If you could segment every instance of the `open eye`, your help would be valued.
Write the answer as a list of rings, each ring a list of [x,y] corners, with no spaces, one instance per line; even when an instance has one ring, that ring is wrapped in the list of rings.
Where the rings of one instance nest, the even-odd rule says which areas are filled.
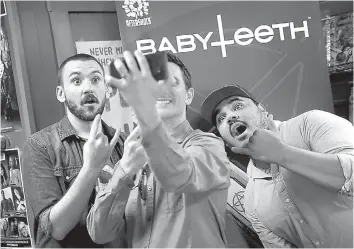
[[[96,76],[96,78],[95,76],[92,80],[93,84],[94,82],[95,84],[100,82],[101,78]]]
[[[235,103],[233,106],[233,110],[239,110],[243,108],[243,104],[239,103]]]
[[[218,119],[219,124],[221,122],[225,119],[225,116],[219,116]]]
[[[72,83],[76,85],[80,85],[81,84],[81,80],[78,78],[73,78],[71,81]]]

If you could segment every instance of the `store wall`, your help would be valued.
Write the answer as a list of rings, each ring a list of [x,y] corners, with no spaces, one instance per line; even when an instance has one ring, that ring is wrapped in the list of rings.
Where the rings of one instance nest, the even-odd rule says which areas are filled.
[[[21,1],[17,2],[18,14],[20,21],[24,50],[31,96],[36,130],[37,131],[49,125],[58,121],[65,114],[63,105],[56,100],[55,90],[57,83],[56,69],[57,67],[55,51],[48,12],[46,8],[46,2],[39,1],[33,2]]]

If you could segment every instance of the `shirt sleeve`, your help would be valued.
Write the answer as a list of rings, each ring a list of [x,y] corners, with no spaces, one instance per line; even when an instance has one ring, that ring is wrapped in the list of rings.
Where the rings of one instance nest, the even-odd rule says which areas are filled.
[[[32,230],[38,237],[38,233],[44,233],[50,236],[52,231],[52,225],[49,218],[51,207],[60,200],[63,194],[57,179],[54,173],[54,168],[52,164],[46,147],[33,138],[31,138],[25,143],[23,151],[22,160],[23,187],[26,198],[26,204],[33,211],[34,219],[34,224],[29,224],[32,226]]]
[[[343,171],[345,181],[339,193],[344,195],[353,196],[353,177],[354,155],[354,126],[348,121],[338,116],[324,111],[315,110],[307,113],[304,118],[304,124],[302,128],[304,139],[308,146],[313,151],[321,153],[335,154],[337,156]]]
[[[143,138],[142,144],[145,150],[148,160],[149,165],[157,179],[165,191],[179,193],[190,192],[209,193],[207,192],[228,188],[230,184],[229,161],[226,154],[223,141],[213,134],[195,131],[193,135],[189,138],[184,147],[178,143],[167,133],[162,122],[155,130],[146,137]]]
[[[124,217],[125,209],[129,196],[131,190],[134,185],[134,183],[122,169],[119,163],[117,163],[115,171],[108,185],[102,191],[98,192],[94,204],[91,208],[87,218],[87,228],[90,236],[95,243],[102,244],[110,242],[117,238],[119,234],[125,231],[125,219]]]

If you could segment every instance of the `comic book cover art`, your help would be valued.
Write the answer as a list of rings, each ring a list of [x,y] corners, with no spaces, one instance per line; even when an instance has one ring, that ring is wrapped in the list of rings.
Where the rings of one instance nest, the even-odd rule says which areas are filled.
[[[31,247],[31,240],[26,209],[26,205],[22,182],[19,155],[19,149],[9,149],[1,152],[1,193],[0,197],[1,209],[0,211],[1,215],[0,223],[1,231],[1,248],[26,247]]]
[[[323,33],[325,37],[327,52],[327,60],[330,72],[339,71],[348,71],[352,70],[353,56],[353,13],[347,13],[341,15],[325,18],[327,19],[322,20],[323,24]]]
[[[31,244],[29,228],[26,216],[24,215],[18,215],[14,216],[1,218],[0,222],[1,226],[1,247],[31,247]]]

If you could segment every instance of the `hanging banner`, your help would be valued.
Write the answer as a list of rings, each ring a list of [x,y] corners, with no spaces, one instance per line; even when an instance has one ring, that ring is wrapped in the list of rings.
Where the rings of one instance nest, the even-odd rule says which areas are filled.
[[[26,247],[31,248],[31,240],[26,207],[21,175],[21,170],[19,156],[19,149],[10,149],[2,151],[1,156],[1,221],[1,248]]]
[[[311,109],[318,109],[333,112],[332,98],[326,62],[325,46],[322,35],[319,3],[312,1],[303,2],[275,1],[271,2],[239,1],[167,1],[128,0],[118,2],[117,13],[124,50],[133,50],[138,49],[145,53],[150,53],[158,50],[174,53],[181,58],[192,74],[192,83],[195,90],[195,95],[187,116],[193,127],[208,131],[213,127],[204,121],[200,114],[200,106],[207,95],[214,90],[222,86],[230,84],[236,84],[246,88],[273,113],[275,118],[281,120],[286,120]]]
[[[275,1],[166,1],[126,0],[117,2],[117,13],[123,49],[132,51],[138,49],[145,54],[157,51],[164,51],[176,54],[186,65],[192,76],[192,84],[195,91],[194,99],[188,109],[187,117],[193,128],[198,128],[204,131],[213,131],[213,127],[204,120],[200,113],[200,107],[206,96],[216,89],[226,85],[239,85],[251,91],[255,98],[260,102],[279,120],[286,120],[312,109],[318,109],[333,112],[332,98],[327,66],[324,40],[322,34],[319,3],[312,1],[303,2]],[[243,198],[244,186],[232,180],[227,202],[244,217]],[[246,169],[249,158],[236,155],[229,151],[228,156],[241,165]]]
[[[129,134],[132,130],[134,126],[131,108],[130,108],[117,92],[110,89],[109,94],[110,96],[109,101],[102,116],[102,118],[107,124],[116,129],[120,129],[126,133]],[[81,42],[76,42],[77,53],[83,53],[88,54],[96,58],[104,67],[105,73],[109,72],[108,70],[110,62],[117,58],[121,58],[123,53],[121,41],[83,41]]]

